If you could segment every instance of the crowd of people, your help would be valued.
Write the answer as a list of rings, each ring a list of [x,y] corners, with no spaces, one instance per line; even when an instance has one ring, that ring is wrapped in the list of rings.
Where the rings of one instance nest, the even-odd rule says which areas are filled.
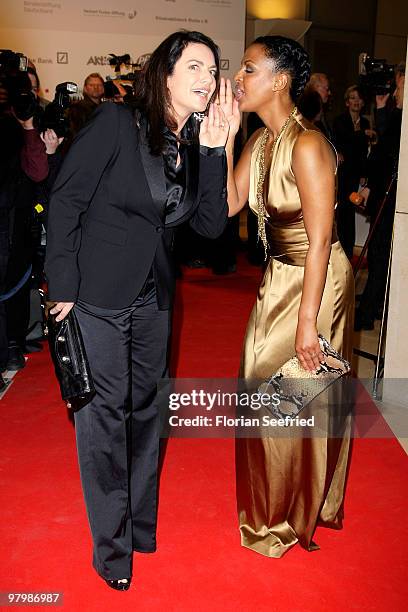
[[[355,240],[355,209],[349,196],[360,191],[375,229],[368,253],[369,275],[357,312],[356,329],[371,329],[382,307],[395,204],[395,180],[380,220],[376,215],[397,166],[405,73],[403,64],[396,71],[395,90],[375,97],[374,121],[364,114],[365,94],[358,85],[350,85],[344,94],[345,112],[331,120],[329,110],[331,92],[328,75],[312,72],[308,56],[300,44],[280,36],[259,37],[247,49],[232,83],[221,77],[218,45],[202,33],[181,31],[168,36],[151,55],[134,95],[117,81],[115,96],[106,104],[104,80],[97,72],[87,76],[82,98],[65,109],[66,131],[38,127],[48,102],[41,97],[39,77],[32,65],[24,75],[9,74],[0,82],[0,128],[2,136],[0,221],[0,371],[24,368],[24,354],[42,347],[27,341],[31,286],[46,278],[52,313],[59,322],[73,312],[81,331],[95,387],[94,397],[74,415],[82,485],[94,544],[93,567],[112,589],[127,590],[131,584],[133,551],[152,552],[156,546],[157,477],[160,415],[156,399],[157,382],[168,375],[171,313],[177,273],[174,264],[175,238],[189,244],[188,231],[215,242],[211,264],[215,273],[234,273],[238,213],[249,203],[249,237],[251,262],[264,266],[264,274],[244,339],[240,373],[241,379],[266,379],[295,354],[304,371],[317,372],[324,358],[318,332],[346,359],[351,359],[354,310],[354,283],[351,265]],[[350,440],[346,426],[340,439],[279,439],[267,437],[237,440],[237,494],[242,545],[268,556],[280,557],[297,542],[310,551],[315,548],[312,538],[317,523],[340,527]],[[35,112],[24,116],[17,108],[11,83],[18,77],[35,97]],[[242,114],[247,113],[247,140],[242,147]],[[201,253],[182,255],[197,264]],[[300,467],[295,477],[292,472],[294,461]],[[41,247],[45,233],[47,248]]]
[[[401,63],[396,67],[395,90],[374,97],[370,108],[366,103],[366,94],[358,85],[350,85],[344,94],[345,112],[330,119],[331,88],[328,74],[312,73],[298,102],[302,115],[316,126],[336,148],[339,163],[336,220],[339,239],[348,258],[353,259],[356,235],[356,207],[349,196],[360,191],[366,203],[365,212],[373,223],[397,163],[406,65]],[[1,110],[2,133],[13,140],[13,153],[3,147],[2,175],[3,213],[5,220],[1,231],[4,238],[1,272],[2,293],[6,293],[17,285],[31,265],[37,285],[40,281],[44,253],[40,246],[42,225],[46,225],[49,195],[63,159],[77,133],[88,123],[96,109],[105,99],[105,81],[98,72],[86,76],[82,92],[82,99],[73,101],[67,111],[68,130],[64,137],[58,137],[51,128],[39,134],[31,118],[22,121],[9,114],[5,87],[3,87]],[[394,182],[389,197],[371,238],[368,250],[369,275],[356,315],[355,329],[373,329],[375,319],[381,317],[392,230],[396,188]],[[176,257],[179,263],[194,267],[210,266],[217,275],[236,272],[236,251],[243,246],[239,236],[239,223],[236,217],[229,220],[223,234],[215,241],[200,237],[187,223],[179,228],[176,244]],[[30,312],[30,281],[26,283],[8,299],[0,303],[0,369],[13,371],[25,367],[24,354],[42,348],[36,341],[26,341]],[[248,260],[255,265],[263,265],[262,249],[257,236],[257,220],[248,209]],[[44,111],[49,101],[42,97],[39,77],[34,65],[28,65],[27,75],[38,106],[37,115]],[[134,106],[135,99],[120,81],[112,81],[115,93],[109,100]],[[250,113],[247,122],[247,139],[262,124],[257,113]],[[32,211],[39,202],[41,207],[41,216]],[[241,147],[236,145],[236,158]]]
[[[327,117],[327,106],[330,100],[330,86],[328,76],[321,73],[313,74],[299,103],[303,115],[313,122],[336,147],[339,162],[338,173],[338,189],[336,213],[336,222],[339,239],[348,258],[352,261],[356,238],[356,212],[362,209],[356,206],[352,195],[360,192],[364,215],[369,217],[371,237],[368,246],[368,278],[356,312],[354,330],[373,330],[375,319],[382,318],[395,208],[396,186],[395,178],[398,162],[405,79],[405,63],[396,65],[394,84],[390,84],[389,90],[371,96],[371,108],[367,103],[367,93],[358,84],[348,87],[344,95],[345,111],[330,122]],[[387,200],[378,214],[387,192]]]

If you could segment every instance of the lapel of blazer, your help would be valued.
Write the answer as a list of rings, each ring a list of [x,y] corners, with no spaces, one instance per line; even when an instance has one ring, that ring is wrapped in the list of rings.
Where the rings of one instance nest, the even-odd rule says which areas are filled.
[[[139,130],[140,140],[140,150],[141,158],[147,180],[153,201],[158,208],[163,212],[166,202],[166,186],[162,155],[155,156],[151,155],[146,133],[146,121],[141,117]]]
[[[199,147],[195,144],[185,145],[184,163],[185,167],[184,171],[185,177],[185,189],[182,200],[179,205],[173,212],[166,216],[166,226],[181,222],[190,217],[196,207],[198,202],[199,172]]]
[[[197,204],[197,200],[199,181],[199,146],[195,144],[186,145],[185,165],[186,163],[185,172],[186,187],[185,196],[183,199],[183,203],[186,211],[193,210]]]

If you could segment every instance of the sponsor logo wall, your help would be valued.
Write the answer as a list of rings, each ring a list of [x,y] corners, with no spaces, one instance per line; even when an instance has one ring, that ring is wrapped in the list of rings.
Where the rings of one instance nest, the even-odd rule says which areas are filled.
[[[2,0],[0,4],[0,47],[26,54],[37,68],[45,97],[52,99],[56,83],[72,80],[82,87],[84,79],[90,72],[99,72],[104,77],[113,74],[113,69],[109,66],[108,54],[121,55],[128,52],[134,62],[144,63],[146,57],[168,34],[179,29],[199,30],[213,38],[221,48],[223,76],[232,76],[239,65],[244,47],[245,33],[245,0],[62,0],[58,1],[36,0]]]

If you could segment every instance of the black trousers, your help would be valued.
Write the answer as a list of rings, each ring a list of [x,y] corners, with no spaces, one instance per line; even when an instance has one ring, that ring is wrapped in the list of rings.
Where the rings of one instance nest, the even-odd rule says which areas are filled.
[[[372,324],[382,308],[384,300],[392,236],[394,221],[396,197],[396,187],[394,183],[383,209],[368,247],[368,275],[366,285],[361,298],[358,310],[358,315],[363,322]],[[374,220],[376,210],[373,210],[372,220]]]
[[[6,277],[9,253],[9,228],[8,211],[0,210],[0,295],[6,291]],[[0,373],[6,368],[8,357],[8,347],[7,328],[6,307],[5,302],[1,301],[0,304]]]
[[[170,311],[158,311],[154,286],[153,280],[130,307],[119,310],[104,309],[78,301],[75,307],[97,393],[90,403],[75,413],[76,437],[81,479],[94,546],[93,564],[97,572],[106,579],[129,578],[132,574],[132,551],[152,552],[156,549],[157,472],[160,430],[160,417],[156,400],[156,383],[167,374],[169,336],[170,332]]]
[[[8,261],[8,266],[6,280],[6,289],[8,290],[14,287],[28,269],[29,265],[33,263],[34,246],[32,232],[32,206],[26,206],[21,208],[17,208],[13,210],[13,230],[11,238],[11,248]],[[7,330],[8,342],[16,342],[22,348],[24,347],[30,319],[30,294],[31,284],[29,280],[23,287],[6,302]]]

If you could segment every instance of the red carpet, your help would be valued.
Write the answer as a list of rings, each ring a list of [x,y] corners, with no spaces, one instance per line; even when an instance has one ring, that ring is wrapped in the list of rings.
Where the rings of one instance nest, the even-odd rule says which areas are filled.
[[[408,593],[406,515],[407,501],[407,457],[396,440],[356,440],[347,493],[345,527],[339,532],[318,528],[315,538],[322,550],[309,553],[296,546],[281,560],[269,559],[240,547],[235,508],[233,440],[170,440],[162,475],[157,554],[135,556],[133,587],[126,593],[112,592],[91,568],[91,544],[76,463],[73,428],[68,419],[52,374],[48,352],[30,356],[26,368],[18,376],[4,399],[0,402],[2,438],[1,469],[2,507],[1,536],[2,562],[0,590],[18,592],[39,591],[64,592],[64,610],[106,611],[115,610],[162,611],[206,610],[227,611],[319,611],[369,610],[393,612],[406,609]],[[183,311],[182,326],[173,339],[178,353],[177,375],[187,377],[234,377],[238,368],[240,347],[247,317],[254,299],[258,272],[241,262],[237,275],[216,278],[207,271],[188,271],[180,286],[178,312]]]

